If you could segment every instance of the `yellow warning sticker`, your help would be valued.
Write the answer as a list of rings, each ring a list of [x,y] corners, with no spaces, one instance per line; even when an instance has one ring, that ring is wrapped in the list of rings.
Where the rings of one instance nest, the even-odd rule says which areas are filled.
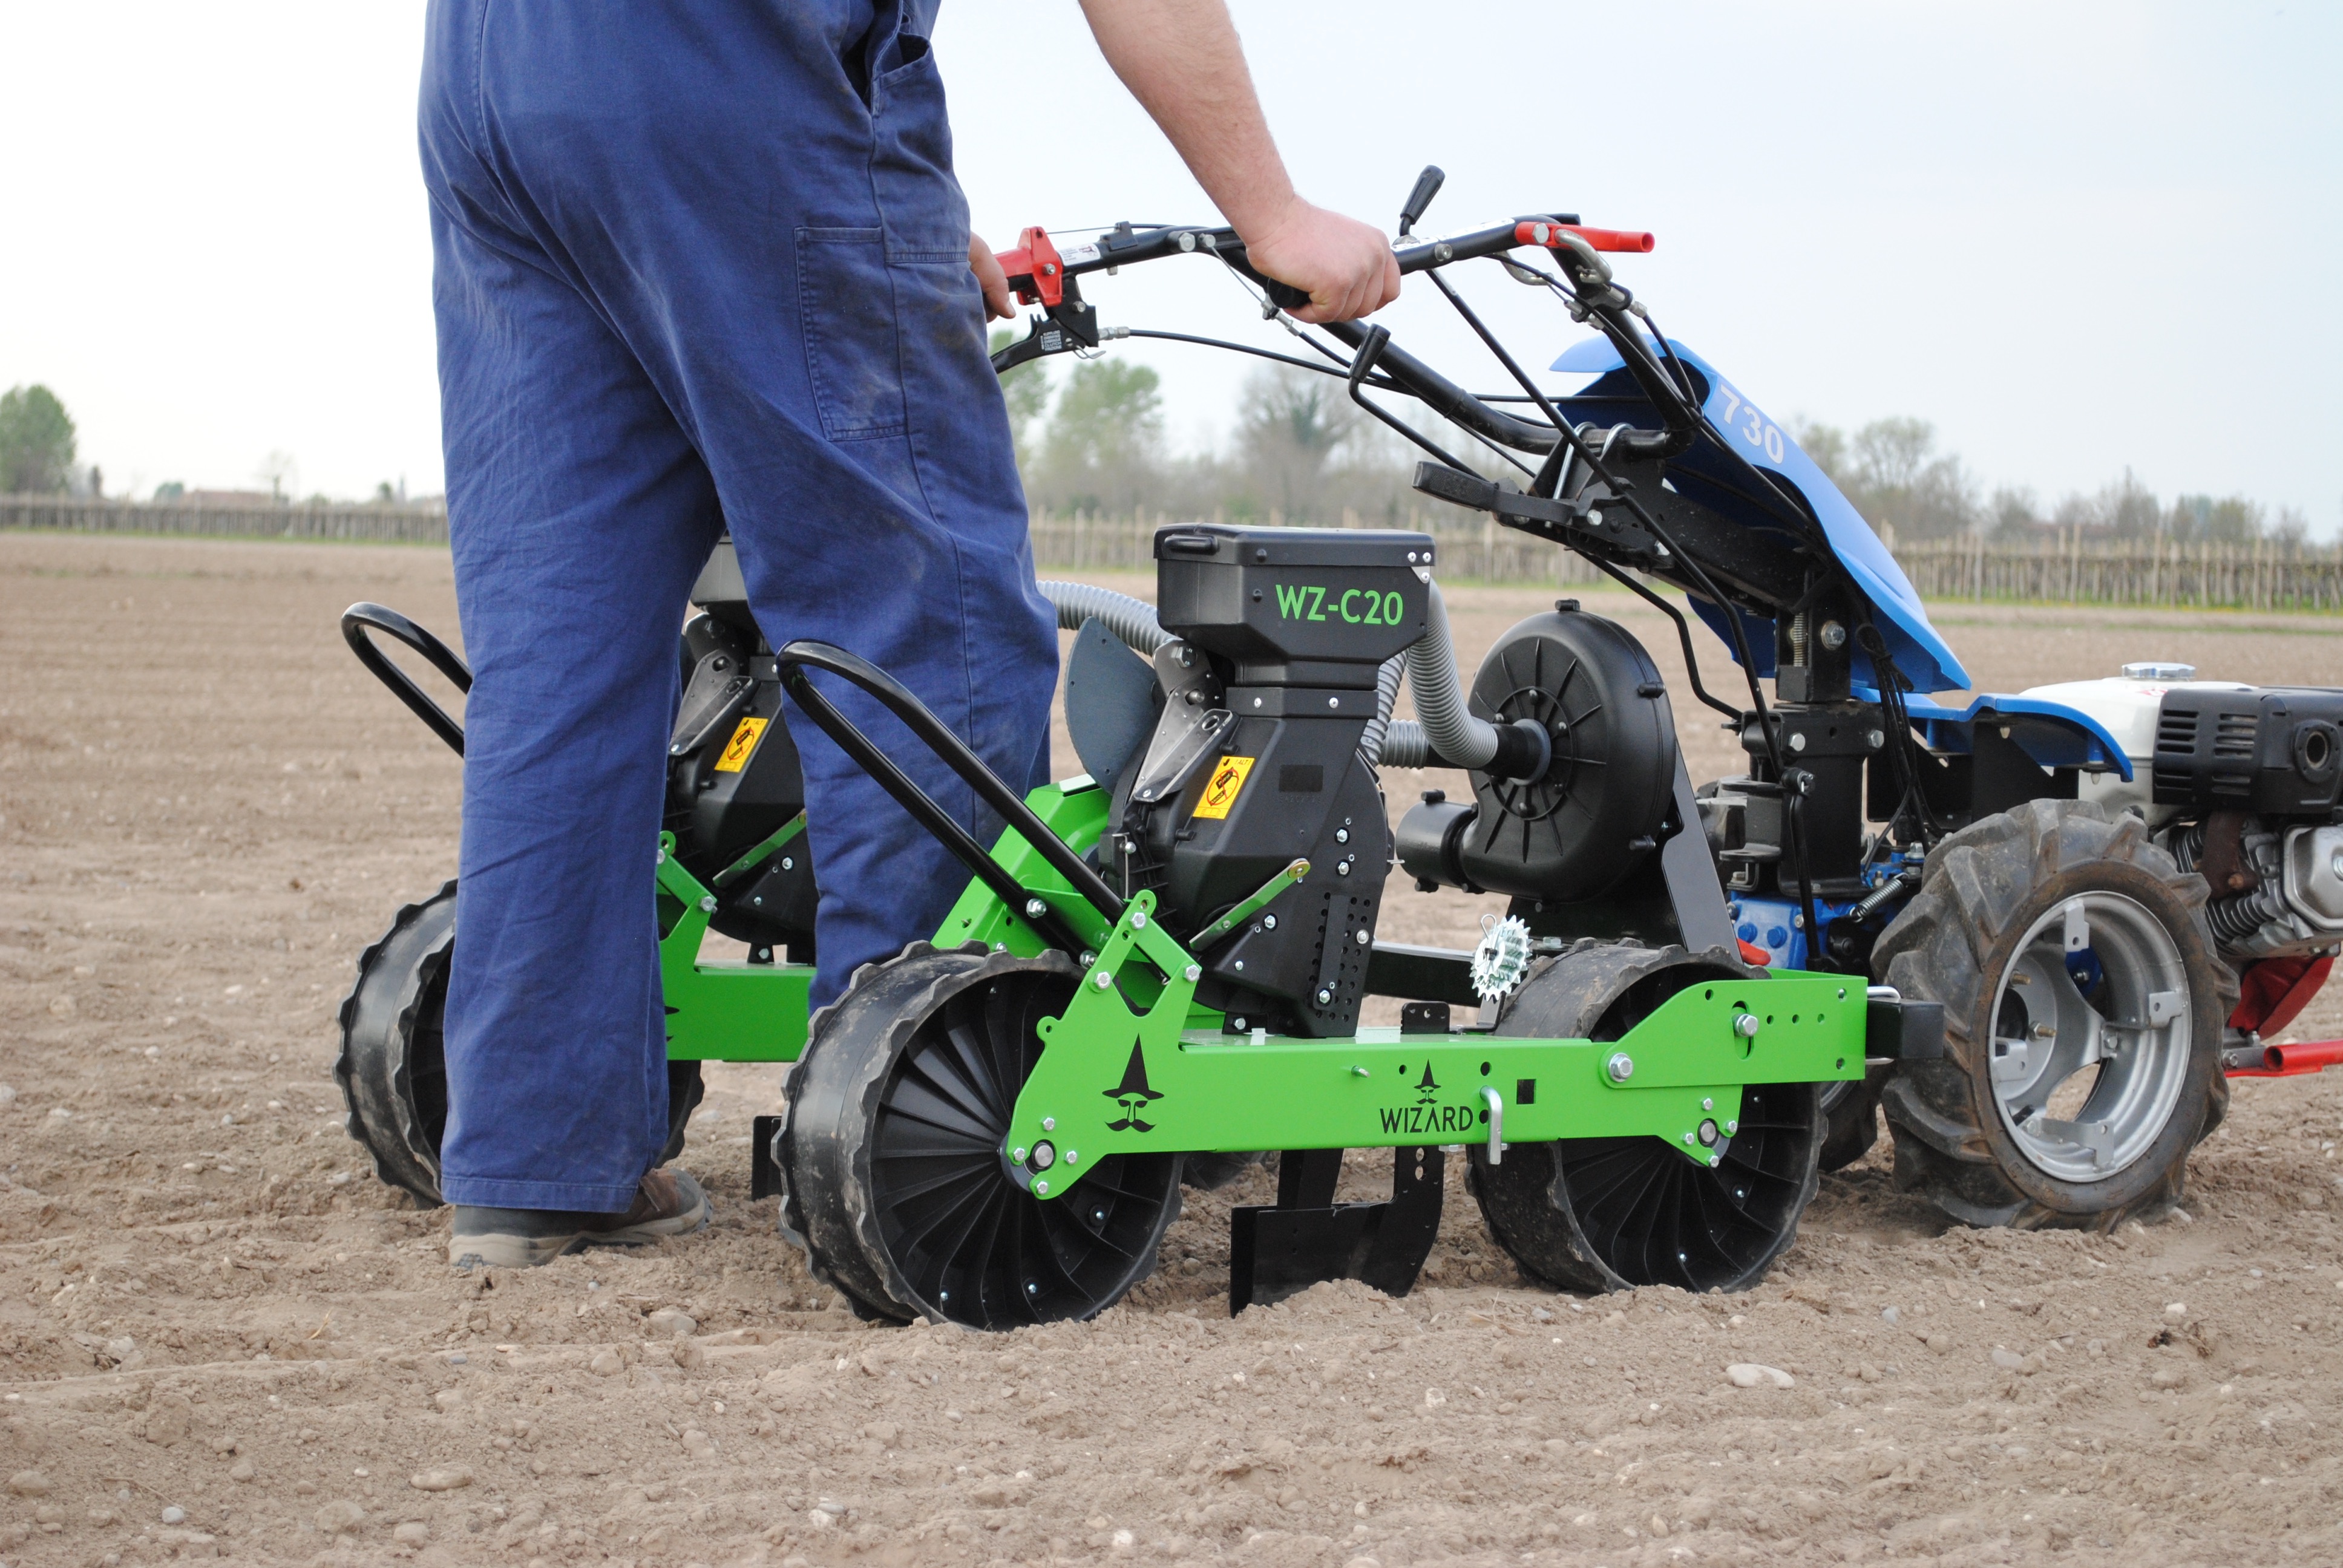
[[[769,720],[764,718],[749,717],[740,720],[714,768],[717,772],[739,772],[745,768]]]
[[[1252,757],[1222,756],[1214,768],[1192,816],[1201,819],[1225,819],[1257,759]]]

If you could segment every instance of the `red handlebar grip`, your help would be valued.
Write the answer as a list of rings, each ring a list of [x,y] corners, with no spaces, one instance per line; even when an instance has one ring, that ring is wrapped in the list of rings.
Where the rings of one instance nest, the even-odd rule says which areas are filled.
[[[1620,231],[1581,226],[1523,222],[1516,227],[1516,242],[1522,244],[1544,246],[1551,248],[1559,243],[1554,236],[1559,231],[1566,231],[1582,238],[1594,250],[1609,252],[1650,253],[1655,246],[1655,236],[1646,231]]]

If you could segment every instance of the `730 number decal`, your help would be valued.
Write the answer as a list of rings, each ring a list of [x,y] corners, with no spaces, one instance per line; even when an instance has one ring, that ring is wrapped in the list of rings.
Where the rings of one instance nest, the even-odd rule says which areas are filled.
[[[1778,465],[1785,460],[1786,443],[1781,430],[1766,419],[1755,405],[1720,379],[1716,384],[1716,396],[1726,403],[1724,413],[1718,422],[1720,426],[1732,431],[1763,453],[1771,461]]]

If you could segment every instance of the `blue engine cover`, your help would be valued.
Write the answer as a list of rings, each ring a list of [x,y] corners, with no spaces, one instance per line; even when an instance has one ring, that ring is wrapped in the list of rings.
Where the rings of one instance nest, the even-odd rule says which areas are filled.
[[[1697,372],[1708,389],[1704,409],[1720,432],[1743,446],[1743,456],[1795,488],[1811,507],[1833,548],[1877,610],[1896,666],[1918,692],[1967,689],[1971,680],[1959,660],[1930,625],[1921,600],[1892,556],[1859,513],[1782,427],[1693,350],[1670,338],[1676,355]],[[1553,370],[1601,377],[1572,402],[1644,398],[1624,369],[1624,361],[1607,338],[1594,337],[1575,345],[1554,362]],[[1778,533],[1778,526],[1758,508],[1728,497],[1705,497],[1719,513],[1765,533]],[[1763,676],[1772,675],[1773,622],[1745,616],[1747,636]],[[1731,646],[1720,608],[1694,597],[1692,608]],[[1855,679],[1876,689],[1869,659],[1858,651],[1854,661]],[[1697,467],[1702,453],[1698,447],[1683,461]]]

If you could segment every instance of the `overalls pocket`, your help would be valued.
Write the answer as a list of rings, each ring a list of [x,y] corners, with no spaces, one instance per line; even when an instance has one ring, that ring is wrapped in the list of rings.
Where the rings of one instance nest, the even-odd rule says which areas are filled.
[[[799,227],[796,231],[799,301],[811,390],[824,435],[834,442],[901,436],[906,428],[901,350],[893,284],[888,269],[886,236],[881,228]]]

